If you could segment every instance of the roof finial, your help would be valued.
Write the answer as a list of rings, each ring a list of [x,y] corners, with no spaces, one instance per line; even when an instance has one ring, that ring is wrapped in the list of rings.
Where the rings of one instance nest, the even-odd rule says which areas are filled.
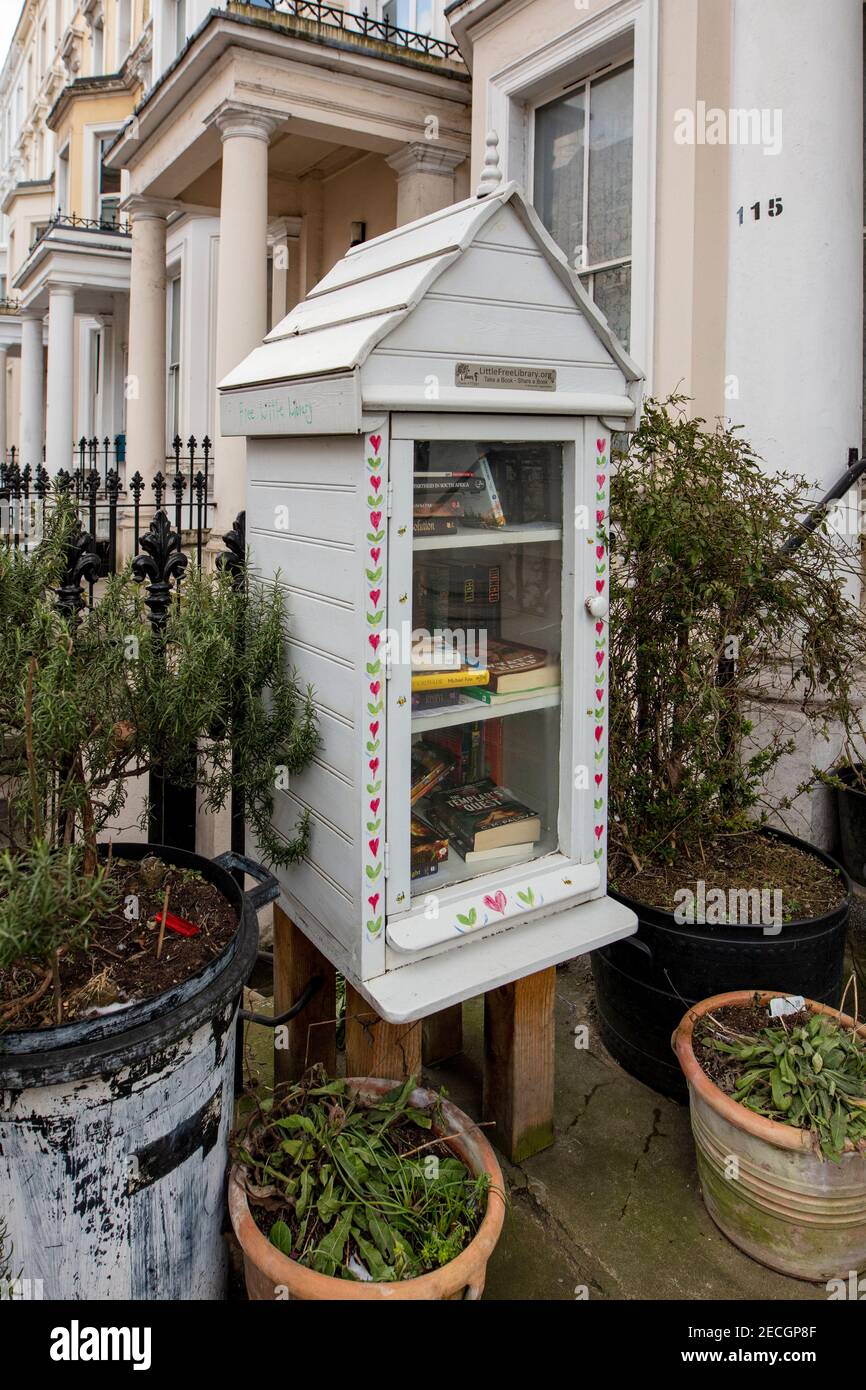
[[[486,149],[482,174],[476,192],[476,196],[483,197],[495,191],[502,181],[502,171],[500,166],[498,149],[499,143],[499,137],[495,130],[490,130],[486,137]]]

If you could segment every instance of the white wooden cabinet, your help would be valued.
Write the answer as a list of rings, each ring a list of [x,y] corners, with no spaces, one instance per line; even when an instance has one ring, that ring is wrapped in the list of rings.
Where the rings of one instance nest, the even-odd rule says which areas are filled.
[[[312,814],[309,858],[281,876],[286,912],[388,1021],[413,1020],[631,933],[634,916],[605,895],[608,702],[607,551],[611,431],[635,426],[641,378],[515,186],[507,185],[354,248],[221,385],[222,433],[248,437],[247,535],[255,570],[287,591],[297,675],[315,688],[323,744],[312,765],[277,797],[275,825],[288,833],[303,808]],[[546,683],[508,694],[414,697],[411,635],[446,631],[444,649],[483,669],[487,641],[546,652]],[[446,821],[442,795],[484,779],[512,795],[530,832],[513,850]],[[443,862],[410,852],[414,750],[445,775],[415,807],[448,845]],[[494,488],[505,524],[481,525],[475,512]],[[498,810],[483,824],[498,833]]]

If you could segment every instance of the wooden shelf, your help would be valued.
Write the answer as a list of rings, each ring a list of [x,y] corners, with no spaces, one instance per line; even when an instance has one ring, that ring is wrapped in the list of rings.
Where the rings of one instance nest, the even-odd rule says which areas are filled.
[[[503,706],[494,706],[480,700],[472,700],[472,706],[446,706],[437,715],[413,716],[411,725],[412,734],[420,734],[457,725],[555,707],[560,704],[560,686],[518,700],[511,701]]]
[[[514,543],[519,544],[560,541],[562,537],[562,526],[541,522],[490,529],[482,528],[467,528],[450,534],[415,537],[413,543],[414,551],[459,549],[466,548],[484,548]]]

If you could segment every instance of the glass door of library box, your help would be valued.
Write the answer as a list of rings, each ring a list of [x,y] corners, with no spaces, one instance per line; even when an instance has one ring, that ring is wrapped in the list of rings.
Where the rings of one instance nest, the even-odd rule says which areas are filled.
[[[389,558],[388,804],[386,833],[389,848],[388,915],[429,911],[429,903],[469,903],[482,881],[504,885],[490,900],[508,905],[505,886],[527,880],[523,899],[511,894],[515,910],[532,907],[531,875],[585,862],[595,870],[582,881],[589,888],[599,881],[572,770],[581,756],[575,719],[575,638],[589,622],[577,589],[581,533],[576,527],[576,464],[582,457],[581,424],[521,419],[430,417],[418,422],[415,438],[391,438],[392,513]],[[555,896],[567,897],[568,878]]]

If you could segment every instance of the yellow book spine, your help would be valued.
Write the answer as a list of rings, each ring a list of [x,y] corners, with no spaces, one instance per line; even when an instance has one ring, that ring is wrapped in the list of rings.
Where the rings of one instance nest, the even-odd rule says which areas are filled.
[[[484,669],[440,671],[413,674],[411,681],[411,688],[413,692],[441,689],[463,688],[473,686],[483,686],[489,682],[489,671]]]

